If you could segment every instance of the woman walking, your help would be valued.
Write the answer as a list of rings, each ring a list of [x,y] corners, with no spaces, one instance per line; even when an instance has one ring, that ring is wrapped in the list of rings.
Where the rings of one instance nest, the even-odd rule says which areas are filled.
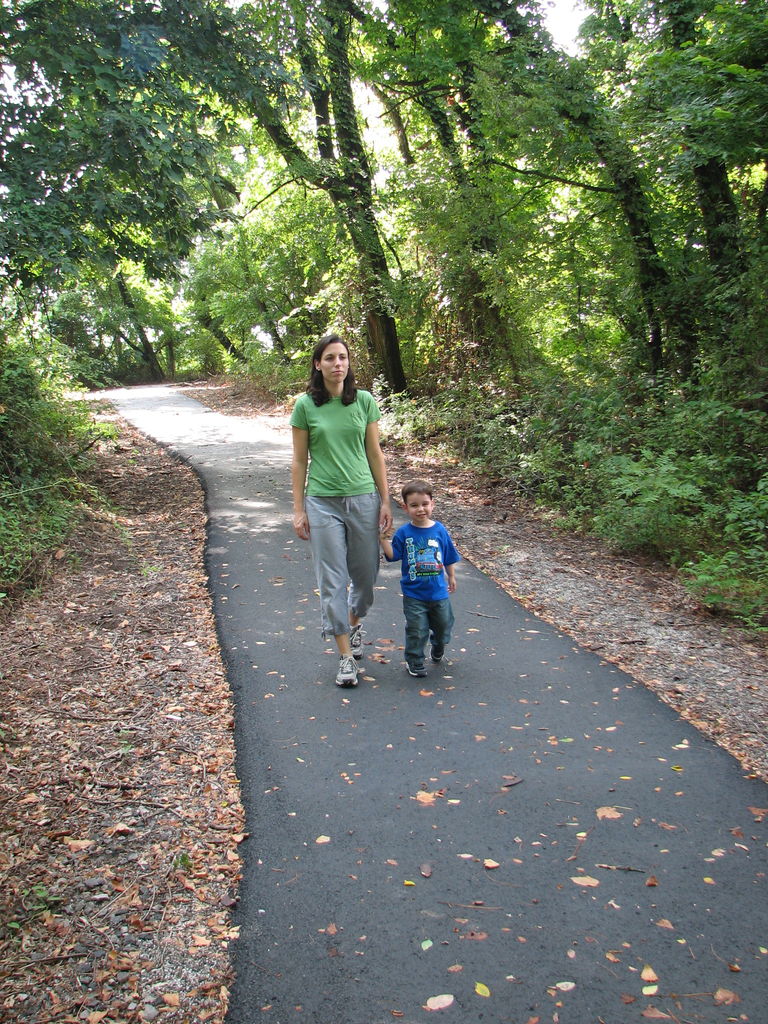
[[[339,663],[336,684],[343,687],[358,685],[356,659],[363,658],[363,619],[373,602],[379,566],[379,532],[389,530],[392,522],[385,463],[379,440],[379,409],[371,393],[356,387],[347,343],[335,333],[322,337],[312,355],[310,378],[306,393],[297,400],[290,420],[293,438],[292,480],[295,530],[300,539],[310,540],[321,603],[321,618],[324,639],[332,635],[338,647]]]

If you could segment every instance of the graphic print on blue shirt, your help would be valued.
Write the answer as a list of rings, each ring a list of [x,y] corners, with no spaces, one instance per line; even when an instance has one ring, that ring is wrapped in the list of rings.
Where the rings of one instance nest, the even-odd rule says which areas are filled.
[[[401,586],[403,595],[427,601],[443,600],[449,596],[445,567],[459,561],[461,557],[455,547],[447,530],[438,520],[430,527],[416,527],[410,523],[403,524],[395,533],[392,539],[393,556],[389,561],[401,561]]]
[[[443,568],[438,541],[430,537],[423,546],[416,546],[413,537],[407,537],[406,542],[406,554],[409,579],[413,581],[419,578],[439,576],[443,572]]]

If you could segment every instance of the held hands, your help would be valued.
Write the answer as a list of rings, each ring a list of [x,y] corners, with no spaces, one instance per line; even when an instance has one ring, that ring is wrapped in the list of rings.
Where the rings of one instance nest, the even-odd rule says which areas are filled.
[[[389,515],[388,522],[380,522],[379,542],[380,548],[387,560],[392,560],[394,556],[391,540],[391,537],[394,531],[391,515]],[[382,515],[382,520],[385,518]]]
[[[385,538],[392,534],[393,516],[388,502],[384,502],[381,507],[379,519],[379,527],[380,537]]]

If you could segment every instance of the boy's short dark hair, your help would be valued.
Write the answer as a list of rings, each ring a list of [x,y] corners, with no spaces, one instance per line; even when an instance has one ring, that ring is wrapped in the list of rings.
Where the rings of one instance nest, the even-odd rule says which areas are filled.
[[[426,481],[422,480],[413,480],[406,483],[401,490],[401,495],[403,502],[406,502],[408,497],[413,494],[426,494],[432,499],[433,493],[432,485]]]

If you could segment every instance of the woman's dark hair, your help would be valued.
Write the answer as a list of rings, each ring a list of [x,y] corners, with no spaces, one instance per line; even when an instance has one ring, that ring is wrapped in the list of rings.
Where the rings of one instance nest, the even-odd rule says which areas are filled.
[[[337,334],[331,333],[322,337],[316,346],[311,356],[310,379],[306,390],[317,407],[329,401],[331,397],[326,388],[322,373],[316,366],[316,362],[320,361],[323,353],[328,346],[334,343],[339,343],[343,345],[349,358],[350,352],[347,342]],[[341,399],[344,405],[352,404],[356,400],[357,388],[350,362],[349,370],[343,384]]]

